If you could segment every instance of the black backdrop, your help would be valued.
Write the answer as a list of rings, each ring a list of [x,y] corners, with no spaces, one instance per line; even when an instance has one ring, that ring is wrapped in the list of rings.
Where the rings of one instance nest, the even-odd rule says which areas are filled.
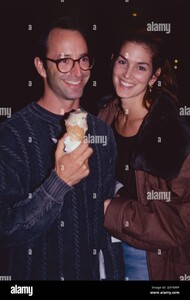
[[[96,61],[90,80],[86,88],[82,101],[82,105],[89,111],[95,114],[97,113],[97,102],[100,97],[109,91],[111,85],[108,74],[109,65],[113,46],[120,32],[129,27],[133,27],[139,25],[145,25],[150,22],[159,23],[170,23],[171,27],[171,32],[167,35],[165,31],[161,33],[168,45],[168,54],[172,64],[174,67],[174,59],[178,59],[177,69],[175,70],[179,85],[179,93],[181,101],[186,105],[190,104],[188,92],[189,55],[190,51],[189,40],[189,9],[188,1],[184,0],[92,0],[1,0],[0,5],[0,33],[1,47],[0,45],[1,86],[0,107],[11,107],[12,113],[20,109],[32,101],[36,100],[40,97],[43,87],[42,82],[35,69],[33,63],[35,45],[37,36],[43,25],[63,15],[68,14],[77,15],[83,22],[89,35]],[[0,115],[0,122],[4,117]],[[134,12],[138,16],[133,16]]]

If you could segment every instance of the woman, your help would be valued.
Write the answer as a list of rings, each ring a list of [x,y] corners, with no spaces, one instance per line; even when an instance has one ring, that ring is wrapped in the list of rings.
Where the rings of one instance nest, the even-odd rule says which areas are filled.
[[[114,131],[118,154],[116,174],[120,188],[114,200],[105,200],[105,228],[115,237],[123,241],[123,245],[125,264],[125,274],[126,280],[180,280],[186,275],[190,275],[190,133],[190,129],[186,119],[179,114],[179,110],[174,93],[175,89],[175,82],[168,62],[164,57],[164,52],[160,40],[143,31],[136,31],[124,39],[114,59],[113,70],[113,83],[117,97],[100,110],[99,117],[111,125]]]

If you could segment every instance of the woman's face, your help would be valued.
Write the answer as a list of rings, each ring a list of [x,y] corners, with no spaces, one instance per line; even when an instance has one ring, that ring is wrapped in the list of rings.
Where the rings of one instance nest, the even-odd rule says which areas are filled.
[[[122,47],[120,51],[119,55],[115,62],[113,70],[113,82],[117,95],[122,99],[126,99],[130,98],[142,100],[147,89],[148,84],[153,85],[157,78],[156,76],[152,74],[153,70],[152,62],[152,58],[150,49],[143,44],[139,44],[135,42],[126,42]]]

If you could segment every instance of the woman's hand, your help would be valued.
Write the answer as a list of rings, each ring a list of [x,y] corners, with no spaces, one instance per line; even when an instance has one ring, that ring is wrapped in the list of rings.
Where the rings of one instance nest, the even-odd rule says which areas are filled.
[[[111,199],[108,199],[104,201],[104,215],[105,215],[107,208],[111,201]]]

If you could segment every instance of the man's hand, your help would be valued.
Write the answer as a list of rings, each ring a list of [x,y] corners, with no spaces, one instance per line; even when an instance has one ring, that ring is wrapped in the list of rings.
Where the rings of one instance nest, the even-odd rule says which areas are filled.
[[[82,180],[84,178],[89,175],[90,170],[89,169],[88,162],[88,158],[92,155],[93,151],[92,148],[89,147],[88,143],[86,143],[82,142],[76,149],[69,153],[65,153],[64,150],[64,143],[65,135],[58,141],[57,148],[55,154],[55,171],[60,178],[69,185],[71,186],[76,184]]]

